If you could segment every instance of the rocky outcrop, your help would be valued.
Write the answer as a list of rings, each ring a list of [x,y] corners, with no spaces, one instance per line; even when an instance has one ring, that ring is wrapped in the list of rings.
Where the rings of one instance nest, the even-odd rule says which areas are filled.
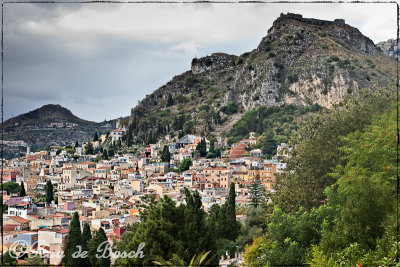
[[[228,68],[233,68],[235,65],[235,61],[238,57],[234,55],[230,55],[223,53],[214,53],[210,56],[208,56],[198,59],[196,58],[192,60],[191,70],[193,74],[198,74],[207,71],[215,71]]]
[[[389,40],[377,43],[377,47],[378,47],[387,55],[393,58],[397,58],[399,61],[400,59],[398,56],[400,55],[400,50],[398,47],[398,43],[396,39],[389,39]]]

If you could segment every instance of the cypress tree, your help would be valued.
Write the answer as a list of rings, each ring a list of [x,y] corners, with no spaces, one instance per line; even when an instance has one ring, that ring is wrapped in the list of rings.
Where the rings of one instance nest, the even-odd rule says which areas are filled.
[[[111,263],[110,258],[110,253],[108,252],[104,252],[104,249],[107,247],[101,244],[107,241],[107,237],[103,229],[104,228],[100,228],[93,236],[91,240],[88,243],[88,249],[89,260],[92,265],[94,265],[102,267],[109,267]],[[98,253],[98,248],[102,250]],[[100,257],[104,255],[106,257]]]
[[[22,180],[21,182],[21,186],[20,184],[21,188],[20,191],[20,195],[21,197],[26,196],[26,194],[24,184]]]
[[[79,216],[77,212],[75,212],[73,216],[72,220],[70,224],[69,229],[67,240],[65,248],[66,266],[83,266],[84,262],[84,258],[75,258],[71,255],[77,251],[78,251],[77,245],[82,247],[82,241],[80,225]]]
[[[130,126],[126,134],[126,144],[129,148],[132,144],[132,131]]]
[[[236,208],[235,204],[236,198],[235,187],[235,183],[231,182],[230,186],[229,195],[227,201],[227,211],[226,209],[227,214],[227,218],[229,222],[229,225],[227,233],[230,233],[231,240],[235,240],[237,238],[238,234],[238,225],[236,219]]]
[[[97,142],[99,138],[97,133],[96,131],[93,139],[94,143],[96,140]]]
[[[161,156],[162,162],[168,162],[169,164],[171,156],[169,150],[168,146],[166,145],[164,145],[163,151]]]
[[[206,146],[206,142],[204,137],[198,144],[196,147],[196,150],[199,151],[201,157],[205,157],[207,155]]]
[[[49,203],[54,200],[54,189],[52,183],[50,179],[48,179],[45,187],[46,195],[46,202]]]
[[[90,227],[88,223],[85,223],[83,228],[82,235],[82,251],[88,251],[88,244],[92,237]],[[90,261],[88,256],[83,260],[85,261],[85,265],[90,265]]]
[[[79,143],[77,139],[75,143],[75,148],[79,147]]]
[[[103,151],[102,158],[104,159],[108,159],[108,155],[109,157],[107,149],[104,149]]]
[[[95,153],[94,152],[93,146],[91,142],[88,142],[87,146],[86,147],[86,153],[87,155]]]
[[[235,191],[235,183],[231,181],[229,193],[228,197],[226,201],[221,207],[218,216],[219,229],[218,230],[220,238],[225,238],[230,240],[234,240],[237,238],[239,231],[239,226],[236,220],[236,213],[235,200],[236,196]]]
[[[190,262],[190,256],[201,253],[203,251],[215,251],[215,247],[212,236],[212,232],[208,229],[205,218],[206,214],[202,206],[201,198],[197,189],[193,194],[185,187],[185,198],[186,204],[184,212],[184,240],[188,241],[185,245],[186,252],[185,257],[186,262]]]
[[[210,153],[214,153],[215,151],[214,152],[215,148],[215,141],[213,140],[211,140],[210,145],[210,150],[209,151]]]

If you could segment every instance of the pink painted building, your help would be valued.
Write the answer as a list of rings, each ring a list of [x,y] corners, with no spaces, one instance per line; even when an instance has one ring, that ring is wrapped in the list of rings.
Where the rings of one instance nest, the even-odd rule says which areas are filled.
[[[74,210],[75,208],[75,202],[71,201],[69,202],[65,202],[63,208],[65,210]]]

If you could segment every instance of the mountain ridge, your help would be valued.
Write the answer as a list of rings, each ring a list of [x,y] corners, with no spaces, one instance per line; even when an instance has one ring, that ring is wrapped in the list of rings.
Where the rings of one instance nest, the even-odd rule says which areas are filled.
[[[180,132],[208,133],[221,134],[213,132],[213,128],[222,129],[224,124],[233,124],[229,119],[230,114],[225,112],[227,105],[232,102],[238,106],[236,112],[248,111],[261,106],[273,106],[285,104],[310,105],[315,103],[328,108],[339,102],[347,95],[362,88],[373,89],[395,85],[395,61],[385,56],[372,40],[361,33],[358,29],[346,24],[341,18],[331,21],[304,18],[300,15],[289,13],[280,15],[256,48],[239,56],[217,53],[201,58],[192,60],[191,69],[179,75],[174,76],[171,80],[140,101],[131,111],[131,131],[135,136],[140,132],[146,137],[137,140],[141,142],[149,136]]]

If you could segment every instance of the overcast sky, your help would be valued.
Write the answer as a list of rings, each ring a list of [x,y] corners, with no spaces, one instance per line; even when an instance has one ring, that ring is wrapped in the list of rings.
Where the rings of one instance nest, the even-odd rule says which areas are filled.
[[[80,118],[95,121],[107,120],[129,115],[130,109],[136,105],[138,101],[170,80],[176,75],[189,70],[192,58],[209,55],[215,52],[222,52],[239,55],[255,48],[280,13],[292,12],[319,19],[330,20],[337,18],[345,19],[346,23],[357,28],[376,43],[396,36],[396,4],[270,4],[227,4],[153,4],[149,3],[123,4],[96,3],[72,4],[11,3],[4,5],[4,119],[30,111],[47,104],[59,104],[69,109]]]

